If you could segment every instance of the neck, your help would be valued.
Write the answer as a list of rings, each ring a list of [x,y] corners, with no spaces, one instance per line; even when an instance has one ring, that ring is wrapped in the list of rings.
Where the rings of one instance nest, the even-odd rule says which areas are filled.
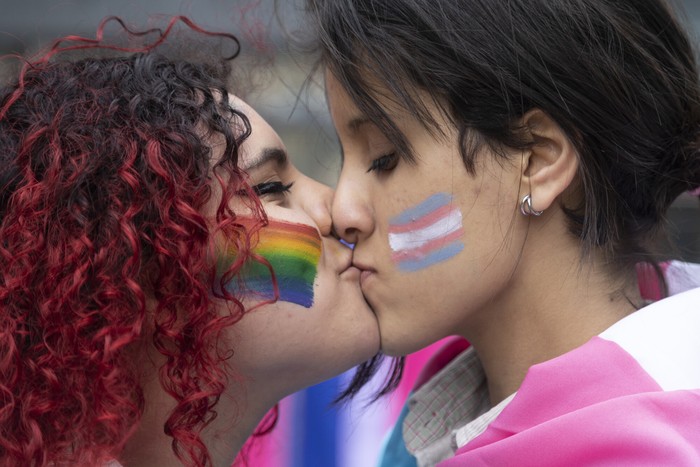
[[[264,397],[264,391],[259,388],[249,388],[244,391],[245,397],[240,397],[240,391],[237,391],[236,400],[232,400],[231,396],[226,396],[227,400],[221,399],[215,409],[218,415],[216,419],[204,430],[203,437],[211,455],[214,466],[230,467],[235,458],[261,421],[274,406],[281,397]]]
[[[263,418],[274,406],[281,396],[268,394],[269,388],[260,388],[248,381],[244,382],[232,382],[232,388],[221,397],[215,408],[217,416],[200,434],[207,448],[214,467],[230,467],[238,453]],[[138,429],[127,443],[119,460],[124,467],[163,467],[183,464],[173,453],[172,444],[173,438],[165,434],[163,428],[167,418],[174,408],[172,398],[165,393],[155,376],[144,383],[145,399],[145,411]],[[235,398],[230,395],[235,393]]]
[[[553,236],[531,231],[523,247],[522,256],[508,288],[509,292],[487,306],[480,323],[469,323],[464,336],[471,342],[479,356],[486,373],[491,403],[495,404],[517,391],[530,367],[563,354],[583,344],[635,310],[633,303],[641,303],[634,273],[614,284],[598,260],[581,260],[577,243],[568,232],[556,232]]]

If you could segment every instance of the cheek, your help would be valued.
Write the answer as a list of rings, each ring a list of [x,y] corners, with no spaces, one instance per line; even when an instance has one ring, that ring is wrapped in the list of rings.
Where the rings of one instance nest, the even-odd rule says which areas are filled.
[[[464,249],[463,237],[464,233],[462,214],[458,206],[453,201],[452,196],[446,193],[436,193],[420,203],[405,210],[389,220],[388,239],[392,260],[399,270],[405,272],[417,272],[453,258]]]
[[[242,268],[239,279],[231,281],[227,287],[233,293],[244,291],[247,297],[263,300],[277,300],[294,303],[310,309],[314,302],[314,286],[321,254],[321,239],[316,229],[306,225],[271,220],[268,225],[259,231],[259,240],[253,251],[269,264],[251,259]]]

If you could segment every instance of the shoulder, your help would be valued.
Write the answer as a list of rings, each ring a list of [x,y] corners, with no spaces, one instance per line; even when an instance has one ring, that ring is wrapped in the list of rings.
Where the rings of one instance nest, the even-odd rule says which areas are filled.
[[[688,389],[700,388],[700,340],[697,335],[700,330],[700,288],[695,288],[672,296],[647,306],[621,320],[599,335],[601,339],[613,342],[623,349],[632,358],[665,390]]]
[[[587,465],[608,466],[631,465],[658,465],[695,466],[700,465],[700,432],[697,427],[700,416],[700,391],[657,392],[634,394],[602,402],[574,411],[506,437],[496,442],[473,446],[467,445],[452,458],[439,466],[446,467],[461,465],[509,465],[534,466]]]
[[[485,459],[492,465],[507,465],[519,459],[533,459],[539,465],[700,465],[700,372],[700,340],[697,335],[700,324],[700,287],[657,302],[628,316],[582,346],[566,354],[530,368],[515,397],[484,433],[460,449],[455,460],[446,462],[444,466],[461,465],[468,460],[478,466]]]

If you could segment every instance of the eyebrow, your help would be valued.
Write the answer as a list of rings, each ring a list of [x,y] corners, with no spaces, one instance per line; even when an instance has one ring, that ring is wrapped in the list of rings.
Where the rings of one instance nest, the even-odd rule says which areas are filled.
[[[352,119],[348,122],[347,126],[351,132],[356,133],[363,126],[371,123],[371,120],[366,116],[360,116]]]
[[[279,166],[285,166],[288,161],[288,156],[286,151],[278,147],[269,147],[263,149],[260,153],[258,157],[242,167],[244,171],[250,171],[258,168],[270,162],[274,162]]]

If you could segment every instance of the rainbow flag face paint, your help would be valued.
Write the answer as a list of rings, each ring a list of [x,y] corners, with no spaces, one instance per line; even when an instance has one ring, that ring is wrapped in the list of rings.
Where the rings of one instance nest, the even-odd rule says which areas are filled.
[[[453,257],[464,249],[464,245],[461,240],[463,234],[462,217],[461,211],[452,204],[452,197],[444,193],[436,193],[417,205],[407,209],[389,221],[389,243],[392,250],[392,259],[401,271],[411,272],[420,270]]]
[[[267,260],[274,272],[278,287],[280,301],[287,301],[309,308],[313,305],[314,295],[314,283],[317,273],[317,268],[321,253],[321,238],[316,229],[307,225],[270,220],[268,225],[258,232],[259,240],[253,251]],[[241,271],[241,275],[248,293],[264,299],[275,299],[275,294],[272,276],[267,266],[254,260],[249,260]]]

